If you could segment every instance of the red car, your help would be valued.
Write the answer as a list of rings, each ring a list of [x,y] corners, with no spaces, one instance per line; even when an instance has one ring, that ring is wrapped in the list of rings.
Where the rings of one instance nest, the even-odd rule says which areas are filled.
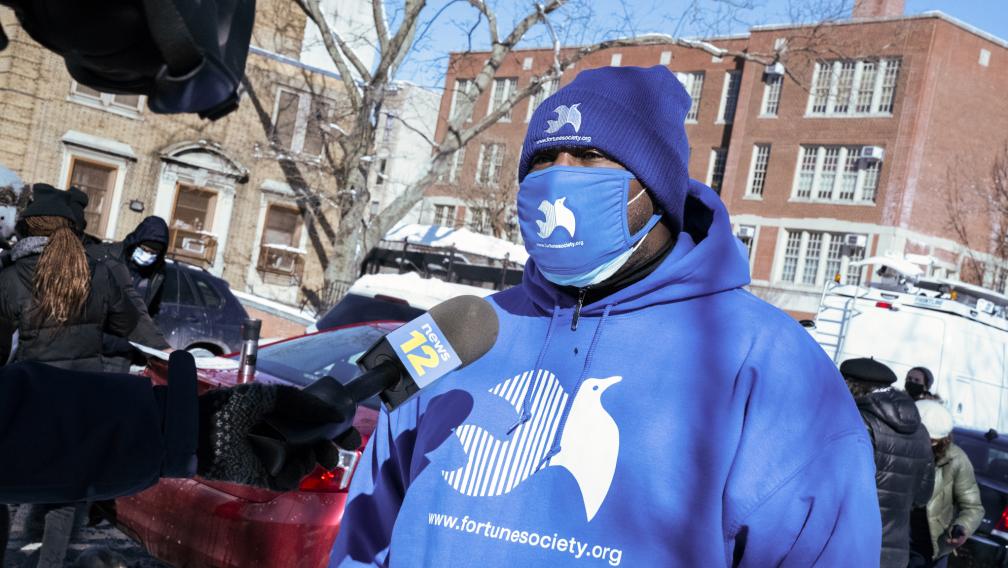
[[[298,491],[282,493],[263,489],[202,479],[166,479],[142,493],[116,500],[116,519],[120,528],[141,543],[156,557],[179,567],[233,567],[272,566],[316,568],[327,566],[331,548],[340,526],[350,478],[363,449],[363,445],[356,451],[341,455],[342,467],[329,472],[320,467],[302,482]],[[290,339],[260,348],[255,381],[285,383],[303,387],[328,374],[344,382],[359,374],[355,360],[379,338],[402,324],[391,322],[378,322],[351,326]],[[366,442],[374,428],[377,416],[378,400],[374,399],[359,406],[354,423]],[[199,371],[200,391],[236,384],[237,371]],[[151,363],[147,373],[155,382],[162,381],[166,368],[162,362]]]

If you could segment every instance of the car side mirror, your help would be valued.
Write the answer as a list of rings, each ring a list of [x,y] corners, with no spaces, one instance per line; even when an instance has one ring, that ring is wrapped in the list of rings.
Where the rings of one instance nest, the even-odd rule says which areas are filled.
[[[799,322],[802,327],[814,329],[816,326],[814,320],[807,319],[803,319],[799,321]]]

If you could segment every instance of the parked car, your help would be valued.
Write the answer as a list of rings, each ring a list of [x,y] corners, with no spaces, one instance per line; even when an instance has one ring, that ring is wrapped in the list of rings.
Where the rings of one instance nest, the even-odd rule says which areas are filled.
[[[986,432],[961,428],[955,428],[952,438],[965,452],[973,465],[985,513],[983,520],[976,532],[950,559],[950,566],[978,568],[985,567],[1008,567],[1008,437],[1000,436],[994,429]]]
[[[469,294],[484,297],[496,291],[490,289],[447,282],[434,278],[425,278],[413,272],[404,274],[379,274],[365,275],[355,281],[341,301],[322,316],[314,325],[307,328],[307,332],[329,329],[360,322],[385,320],[402,321],[412,320],[436,305],[450,298]]]
[[[241,344],[241,325],[248,315],[244,307],[232,293],[227,282],[198,267],[169,259],[165,266],[165,277],[160,308],[155,320],[173,348],[191,350],[201,349],[217,355],[239,351]]]
[[[165,479],[143,493],[116,500],[115,515],[117,526],[143,544],[151,554],[175,566],[225,567],[280,566],[294,568],[315,568],[327,566],[330,550],[340,526],[351,476],[363,449],[376,424],[378,403],[376,398],[359,406],[353,423],[364,440],[356,452],[341,450],[341,467],[328,471],[320,467],[302,481],[298,491],[283,492],[201,479]],[[397,322],[378,322],[351,326],[282,341],[260,348],[255,381],[289,384],[304,387],[327,374],[345,383],[359,373],[355,362],[377,339],[402,324]],[[199,391],[236,384],[237,369],[226,370],[199,370]],[[163,362],[154,361],[146,373],[156,382],[163,382],[167,370]]]

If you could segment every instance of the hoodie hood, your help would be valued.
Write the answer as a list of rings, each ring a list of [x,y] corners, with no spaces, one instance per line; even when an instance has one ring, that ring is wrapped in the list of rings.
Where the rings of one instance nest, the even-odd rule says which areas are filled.
[[[910,434],[916,431],[921,422],[920,415],[914,401],[905,392],[890,388],[885,390],[874,392],[857,400],[857,406],[862,413],[869,413],[874,415],[901,434]]]
[[[728,212],[717,194],[707,186],[695,180],[690,180],[686,202],[683,230],[671,252],[651,274],[636,282],[582,308],[582,315],[599,315],[609,307],[612,314],[629,312],[655,304],[668,303],[742,287],[750,282],[748,261],[738,240],[732,232]],[[532,301],[542,312],[549,313],[557,307],[565,308],[574,305],[576,299],[544,277],[530,257],[525,267],[523,285]]]
[[[149,216],[140,223],[135,230],[125,237],[123,241],[123,247],[124,257],[128,259],[136,247],[143,242],[157,242],[163,244],[166,251],[169,239],[169,230],[167,224],[164,219],[156,216]],[[159,255],[159,259],[164,257],[164,253]]]

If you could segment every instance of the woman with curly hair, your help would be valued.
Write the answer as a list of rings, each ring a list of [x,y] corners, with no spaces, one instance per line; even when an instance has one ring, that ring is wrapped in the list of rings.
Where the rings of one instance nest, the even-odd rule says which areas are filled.
[[[68,193],[42,183],[33,186],[33,200],[24,210],[18,222],[18,231],[21,237],[11,250],[12,265],[0,271],[0,319],[19,331],[18,346],[12,361],[34,361],[82,371],[102,371],[102,334],[107,333],[126,337],[138,322],[138,312],[115,280],[108,264],[89,257],[75,229],[73,210]]]

